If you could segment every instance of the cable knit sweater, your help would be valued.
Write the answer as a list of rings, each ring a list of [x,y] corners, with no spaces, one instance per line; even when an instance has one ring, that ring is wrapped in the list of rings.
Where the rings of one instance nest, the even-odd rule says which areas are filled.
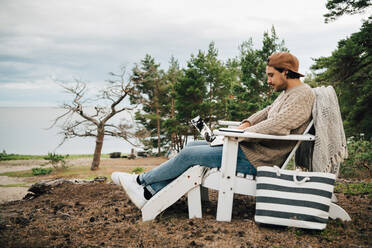
[[[242,122],[249,121],[252,125],[244,130],[246,131],[260,133],[264,134],[279,135],[300,134],[304,132],[309,122],[315,97],[311,88],[306,84],[302,84],[286,91],[283,91],[271,105],[251,116]],[[264,140],[252,139],[248,139],[245,141],[241,142],[241,147],[248,160],[256,167],[259,166],[281,166],[289,153],[295,145],[297,141]]]

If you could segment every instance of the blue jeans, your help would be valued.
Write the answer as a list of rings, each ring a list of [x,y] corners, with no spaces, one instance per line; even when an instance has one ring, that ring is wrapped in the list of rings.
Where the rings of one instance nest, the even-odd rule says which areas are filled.
[[[212,147],[205,141],[195,141],[190,143],[173,158],[163,163],[157,167],[147,172],[140,175],[139,178],[140,182],[153,194],[155,194],[170,183],[173,180],[185,172],[186,170],[195,165],[205,166],[211,168],[221,168],[222,152],[223,146],[216,146]],[[256,175],[256,170],[252,164],[248,161],[239,145],[237,163],[237,172],[253,175]]]

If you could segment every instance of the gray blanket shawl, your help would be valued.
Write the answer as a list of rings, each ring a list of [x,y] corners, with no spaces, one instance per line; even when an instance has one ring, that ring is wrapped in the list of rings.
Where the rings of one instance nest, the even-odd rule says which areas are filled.
[[[328,172],[338,175],[341,161],[342,163],[347,156],[347,151],[346,140],[338,102],[337,96],[332,86],[314,88],[315,97],[315,101],[312,112],[312,116],[314,121],[315,133],[315,141],[313,145],[303,141],[296,155],[296,163],[302,166],[309,168],[313,171],[320,172]]]

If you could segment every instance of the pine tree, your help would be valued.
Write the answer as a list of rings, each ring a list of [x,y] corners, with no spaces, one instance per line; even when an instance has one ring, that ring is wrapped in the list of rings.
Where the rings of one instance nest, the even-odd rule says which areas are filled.
[[[131,79],[135,84],[135,88],[138,92],[138,96],[130,98],[132,103],[140,103],[143,109],[136,112],[136,120],[143,125],[144,129],[150,133],[150,140],[143,140],[148,149],[154,147],[158,149],[158,157],[161,153],[161,123],[163,114],[162,111],[162,106],[166,100],[166,86],[164,78],[164,72],[159,69],[160,64],[155,63],[155,59],[147,54],[143,60],[141,60],[141,65],[136,65],[133,69],[133,74]]]
[[[187,68],[183,70],[183,74],[179,80],[175,85],[175,97],[176,117],[180,124],[184,126],[182,135],[184,136],[184,142],[187,142],[187,137],[192,134],[196,137],[196,132],[192,129],[188,128],[192,118],[199,115],[204,116],[205,111],[204,107],[201,106],[206,95],[207,90],[206,87],[206,79],[204,76],[203,66],[205,62],[205,57],[203,52],[199,50],[197,56],[191,55],[190,59],[187,63]]]
[[[233,99],[230,101],[229,108],[231,120],[241,120],[246,118],[252,114],[272,103],[277,96],[277,94],[273,93],[266,81],[266,76],[265,71],[268,57],[274,52],[283,51],[288,51],[284,44],[284,41],[279,39],[274,28],[273,26],[270,33],[265,31],[263,35],[262,48],[260,49],[254,49],[252,38],[245,42],[239,47],[240,51],[240,55],[238,59],[241,72],[240,81],[232,86],[232,91]]]
[[[208,124],[212,127],[216,125],[217,120],[228,118],[227,112],[228,100],[232,83],[233,82],[231,73],[222,61],[218,59],[218,51],[215,47],[214,42],[210,42],[207,53],[200,50],[196,56],[192,55],[190,59],[187,63],[187,67],[179,81],[176,85],[176,101],[177,119],[185,126],[190,125],[190,121],[193,117],[200,116],[206,120]],[[184,135],[194,134],[195,138],[197,134],[194,129],[185,131]]]
[[[338,96],[341,111],[344,122],[345,131],[347,136],[356,135],[360,133],[364,133],[368,139],[372,137],[372,110],[370,106],[372,106],[372,61],[372,16],[364,22],[359,32],[352,34],[349,38],[339,41],[337,49],[333,51],[331,56],[327,57],[322,57],[315,59],[315,63],[311,68],[317,72],[316,77],[316,81],[324,85],[333,85]]]
[[[165,130],[166,141],[169,142],[170,140],[170,148],[179,151],[183,148],[183,137],[182,135],[184,128],[180,123],[176,117],[176,105],[175,107],[176,93],[175,86],[179,80],[182,75],[182,71],[177,60],[172,56],[169,63],[170,64],[167,72],[165,76],[167,88],[166,91],[166,96],[167,100],[163,110],[165,119],[163,122],[164,132]]]

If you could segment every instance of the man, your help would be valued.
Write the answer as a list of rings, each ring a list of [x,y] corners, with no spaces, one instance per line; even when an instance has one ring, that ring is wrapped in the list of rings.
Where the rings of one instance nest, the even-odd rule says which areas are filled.
[[[289,53],[285,52],[273,53],[269,58],[266,68],[266,73],[268,78],[267,83],[273,87],[275,91],[282,92],[271,105],[244,120],[238,128],[247,131],[265,134],[280,135],[296,134],[303,133],[310,120],[311,113],[314,100],[314,94],[310,87],[299,80],[303,75],[298,72],[299,63],[296,57]],[[127,194],[134,204],[141,209],[150,198],[173,180],[194,165],[200,165],[212,168],[221,167],[222,151],[222,146],[217,146],[211,147],[206,141],[195,141],[185,147],[178,155],[155,168],[138,176],[120,172],[113,172],[112,179],[115,184],[122,185]],[[261,140],[247,139],[239,144],[237,163],[237,172],[254,175],[256,174],[256,167],[266,165],[270,166],[281,165],[284,161],[286,157],[295,145],[295,141]]]

